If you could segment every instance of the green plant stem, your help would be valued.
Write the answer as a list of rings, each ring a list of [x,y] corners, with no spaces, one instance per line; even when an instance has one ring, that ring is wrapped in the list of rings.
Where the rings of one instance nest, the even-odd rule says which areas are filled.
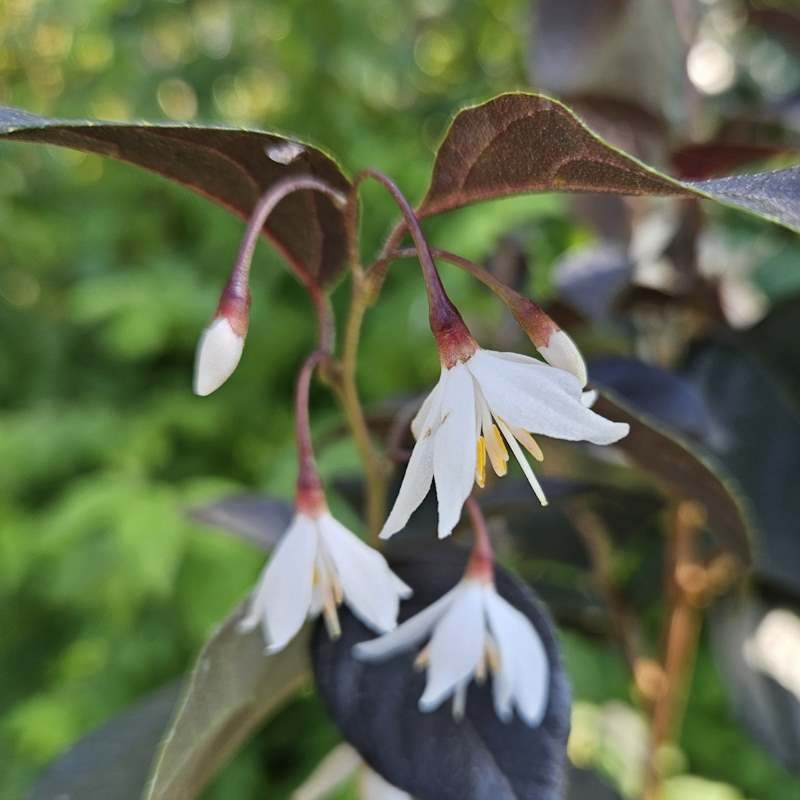
[[[361,328],[365,313],[370,303],[367,283],[353,271],[351,301],[344,334],[344,343],[337,384],[341,404],[356,445],[365,473],[365,512],[367,527],[372,537],[377,537],[384,520],[388,474],[387,464],[376,449],[368,428],[358,391],[356,377]]]

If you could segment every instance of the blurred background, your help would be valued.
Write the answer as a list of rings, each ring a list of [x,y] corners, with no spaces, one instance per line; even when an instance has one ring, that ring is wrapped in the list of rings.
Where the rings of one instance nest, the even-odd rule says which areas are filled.
[[[312,344],[315,330],[304,293],[265,244],[256,255],[251,332],[241,367],[224,389],[203,400],[191,394],[192,353],[237,249],[243,224],[198,196],[130,166],[56,148],[3,142],[0,152],[0,642],[0,798],[21,798],[44,767],[78,739],[148,692],[185,673],[210,629],[248,591],[264,559],[248,544],[187,521],[185,508],[233,492],[252,489],[290,498],[295,471],[289,405],[296,366]],[[795,150],[800,136],[800,18],[789,3],[728,0],[586,3],[515,0],[339,0],[327,4],[306,0],[0,0],[0,102],[49,116],[221,123],[290,132],[334,154],[347,172],[372,165],[390,174],[413,200],[424,193],[437,143],[457,108],[505,90],[535,88],[561,97],[614,142],[677,175],[704,177]],[[723,385],[727,401],[758,381],[750,374],[728,384],[702,359],[687,360],[696,342],[716,331],[764,363],[788,421],[773,437],[797,437],[797,340],[788,327],[800,296],[799,246],[792,235],[732,212],[676,203],[579,202],[549,195],[494,202],[425,223],[434,244],[485,261],[572,320],[588,354],[632,357],[688,375],[706,405]],[[742,696],[742,673],[723,659],[734,625],[718,627],[702,640],[681,740],[672,753],[675,774],[692,773],[672,791],[679,800],[796,800],[800,795],[800,690],[786,690],[758,720],[736,725],[730,696]],[[571,757],[598,772],[622,796],[636,796],[641,778],[634,768],[645,733],[623,660],[609,641],[580,625],[563,628],[565,656],[577,699]],[[410,263],[395,266],[378,309],[367,320],[359,378],[366,402],[375,405],[428,387],[438,371],[418,275]],[[287,797],[339,738],[310,690],[251,741],[207,791],[207,798]],[[516,335],[496,302],[463,275],[445,267],[445,282],[479,339],[509,345]],[[328,395],[315,391],[314,419],[326,478],[357,475],[358,462]],[[755,584],[757,603],[795,602],[800,551],[790,545],[764,567]],[[364,189],[364,253],[375,252],[394,217],[380,190]],[[658,525],[646,514],[632,522],[645,532],[621,559],[629,574],[658,557]],[[518,565],[535,582],[560,574],[570,583],[590,580],[533,549]],[[731,468],[743,482],[770,463],[756,441]],[[760,412],[775,420],[775,408],[749,407],[736,418],[758,431]],[[797,517],[772,517],[770,530],[798,537]],[[796,482],[800,474],[790,456],[776,467]],[[777,515],[789,489],[764,499]],[[585,288],[600,274],[606,299]],[[334,299],[343,310],[348,290],[341,288]]]

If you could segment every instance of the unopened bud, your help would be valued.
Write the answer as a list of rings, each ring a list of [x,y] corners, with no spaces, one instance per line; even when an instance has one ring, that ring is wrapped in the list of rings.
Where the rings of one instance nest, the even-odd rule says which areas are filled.
[[[547,363],[553,366],[569,372],[577,377],[582,387],[586,385],[588,378],[586,365],[580,352],[571,338],[562,329],[556,329],[550,335],[546,344],[537,346],[538,350]]]
[[[195,357],[194,393],[200,396],[206,396],[218,389],[230,376],[237,367],[242,353],[249,320],[249,292],[242,293],[234,291],[230,283],[223,292],[215,317],[203,333],[199,341]]]
[[[579,350],[572,340],[539,305],[528,298],[506,289],[501,296],[508,306],[517,321],[546,362],[552,366],[562,369],[572,374],[579,380],[582,387],[586,385],[588,378],[585,362]]]
[[[234,371],[240,360],[244,344],[244,337],[237,334],[226,317],[216,317],[203,333],[199,341],[196,353],[194,380],[194,393],[200,396],[209,395],[224,383]]]

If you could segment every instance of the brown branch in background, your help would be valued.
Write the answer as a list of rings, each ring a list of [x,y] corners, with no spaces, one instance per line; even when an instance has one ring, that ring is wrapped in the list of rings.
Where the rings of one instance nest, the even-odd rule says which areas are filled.
[[[635,616],[628,609],[619,587],[614,573],[612,540],[603,520],[585,501],[578,500],[567,503],[564,509],[568,518],[580,535],[588,552],[592,565],[594,581],[610,612],[614,636],[622,650],[638,690],[646,700],[652,701],[661,689],[663,676],[659,666],[651,659],[644,656],[638,622]]]

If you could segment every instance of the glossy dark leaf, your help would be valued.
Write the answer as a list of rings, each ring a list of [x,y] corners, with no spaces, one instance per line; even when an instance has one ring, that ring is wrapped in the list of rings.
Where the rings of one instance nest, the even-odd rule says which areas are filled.
[[[658,422],[655,418],[639,411],[613,394],[604,392],[595,405],[593,410],[616,421],[627,422],[631,427],[630,434],[616,445],[637,465],[655,477],[679,497],[696,501],[705,508],[708,526],[721,546],[748,565],[752,559],[752,520],[744,505],[740,488],[735,485],[722,466],[700,448],[682,439],[677,433]]]
[[[751,595],[728,597],[713,608],[710,617],[711,642],[715,659],[727,687],[729,699],[736,715],[749,733],[788,768],[800,773],[800,700],[796,653],[800,652],[800,616],[795,609],[776,605]]]
[[[182,184],[244,218],[249,217],[259,197],[278,180],[294,174],[310,174],[327,182],[336,189],[347,192],[350,183],[334,161],[317,148],[305,144],[293,159],[292,140],[272,133],[230,128],[180,125],[130,124],[46,119],[17,109],[0,107],[0,140],[35,142],[56,145],[115,158],[155,172]],[[281,202],[268,219],[264,231],[297,271],[326,285],[335,281],[345,264],[346,242],[342,212],[327,197],[317,192],[304,191],[292,194]]]
[[[97,800],[102,797],[117,800],[137,800],[141,797],[156,750],[173,714],[181,692],[181,685],[176,681],[149,695],[83,738],[47,768],[28,795],[28,800],[52,800],[56,798],[69,798],[73,800]]]
[[[426,216],[484,200],[531,192],[609,192],[618,194],[711,198],[796,230],[800,230],[800,167],[700,182],[681,182],[662,173],[625,154],[596,135],[564,105],[543,95],[512,93],[496,97],[482,104],[464,110],[456,116],[437,153],[431,185],[419,211]]]
[[[195,797],[252,731],[281,703],[307,679],[309,671],[308,654],[308,628],[304,628],[284,651],[269,657],[264,654],[264,643],[260,630],[244,635],[236,629],[245,609],[242,603],[225,621],[210,638],[201,652],[174,719],[166,734],[154,765],[145,800],[189,800]]]
[[[604,779],[593,770],[570,767],[568,774],[568,782],[565,800],[622,800],[621,795]]]
[[[414,653],[401,654],[385,662],[368,664],[354,660],[351,654],[353,644],[375,636],[349,614],[344,615],[342,638],[332,643],[323,630],[317,629],[311,649],[318,689],[333,718],[344,735],[372,767],[392,783],[421,800],[519,800],[523,798],[560,799],[569,724],[569,692],[557,650],[553,627],[545,610],[532,594],[506,571],[499,570],[497,580],[499,592],[530,618],[542,638],[551,663],[550,703],[542,726],[533,730],[516,718],[503,724],[495,715],[489,685],[469,687],[465,719],[456,723],[447,702],[433,713],[421,713],[416,706],[424,685],[424,675],[413,669]],[[413,598],[402,605],[401,618],[407,618],[438,598],[458,581],[465,565],[465,553],[449,545],[439,545],[435,551],[438,558],[423,558],[416,554],[392,561],[393,569],[416,590]]]
[[[686,370],[687,376],[702,394],[709,409],[712,425],[707,444],[741,486],[758,524],[759,537],[756,549],[756,570],[759,577],[800,597],[800,493],[797,489],[800,472],[800,411],[792,405],[779,386],[757,362],[737,349],[720,345],[707,345],[695,353]]]
[[[287,529],[293,514],[292,504],[284,500],[256,494],[239,494],[189,509],[188,513],[191,518],[199,522],[223,529],[248,541],[265,550],[271,549]]]
[[[698,439],[705,437],[709,432],[711,422],[708,409],[700,391],[684,378],[660,368],[632,358],[614,356],[592,360],[588,365],[590,379],[594,385],[610,390],[635,408],[653,417],[675,430]]]

